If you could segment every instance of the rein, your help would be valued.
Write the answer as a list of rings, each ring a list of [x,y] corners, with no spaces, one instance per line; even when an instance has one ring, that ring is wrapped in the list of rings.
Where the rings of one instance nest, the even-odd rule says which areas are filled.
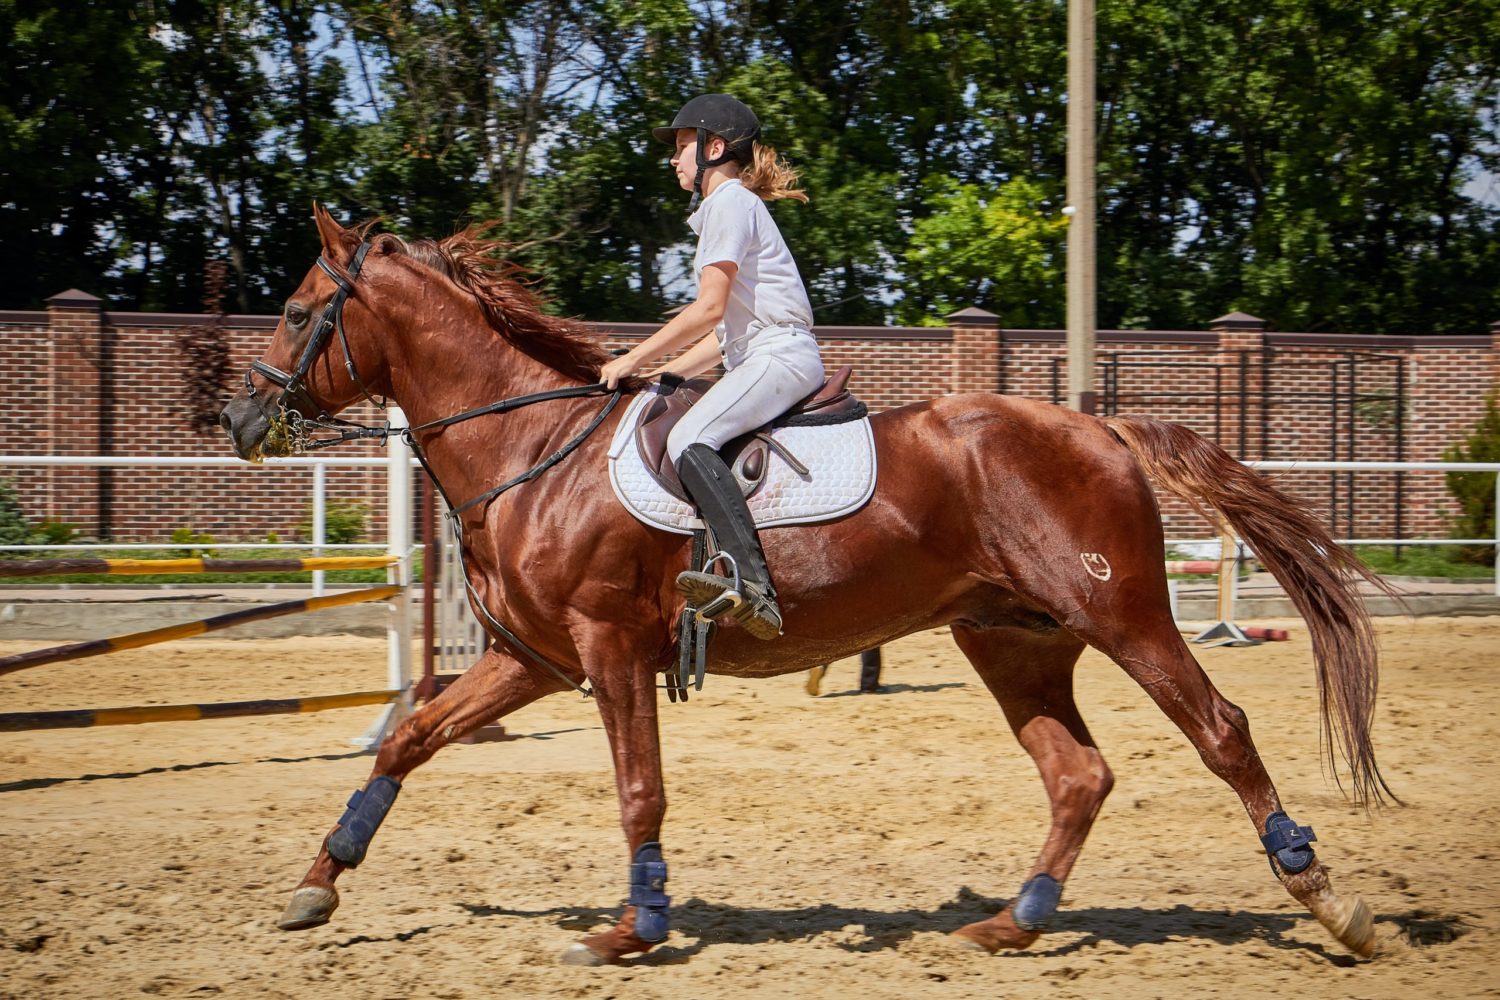
[[[594,693],[575,682],[560,669],[518,637],[493,615],[480,598],[471,581],[465,558],[466,545],[460,515],[463,511],[484,504],[516,486],[532,481],[563,460],[586,441],[617,406],[623,394],[622,389],[609,390],[602,384],[579,386],[514,397],[445,418],[402,429],[401,438],[411,449],[449,508],[446,514],[456,540],[461,575],[472,606],[478,610],[490,628],[514,648],[564,681],[586,699]],[[430,464],[416,437],[418,431],[449,426],[482,415],[505,412],[540,402],[607,393],[611,395],[603,408],[584,429],[551,455],[536,464],[529,470],[455,507]]]
[[[398,429],[402,440],[407,444],[449,508],[446,514],[456,539],[460,570],[469,599],[494,633],[589,699],[593,694],[518,637],[487,609],[471,582],[465,558],[466,547],[459,514],[485,504],[513,488],[536,479],[563,460],[584,443],[615,410],[624,392],[598,383],[512,397],[435,420]],[[580,433],[527,471],[455,507],[440,482],[416,436],[418,432],[443,428],[485,415],[505,413],[537,403],[606,394],[610,397],[603,408]],[[286,406],[286,397],[301,394],[311,402],[304,381],[318,355],[326,348],[332,332],[338,332],[346,370],[365,398],[384,412],[389,399],[376,399],[366,388],[355,369],[343,323],[342,307],[353,290],[352,280],[346,281],[320,255],[316,264],[335,281],[339,288],[324,310],[291,375],[257,358],[243,376],[247,395],[253,399],[257,394],[250,377],[256,373],[284,390],[279,402],[281,421],[272,420],[272,426],[295,452],[318,450],[351,440],[376,439],[384,444],[393,430],[388,420],[374,427],[334,417],[321,408],[317,418],[307,418]],[[349,266],[350,279],[357,278],[371,244],[363,241]],[[336,438],[312,438],[308,428],[338,431]]]

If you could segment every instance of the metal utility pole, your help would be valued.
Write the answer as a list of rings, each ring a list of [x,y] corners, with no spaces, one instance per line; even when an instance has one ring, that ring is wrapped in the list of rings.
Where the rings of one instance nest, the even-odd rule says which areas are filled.
[[[1095,187],[1095,0],[1068,0],[1067,210],[1069,217],[1066,282],[1067,305],[1068,405],[1082,413],[1096,412],[1095,374],[1096,316]]]

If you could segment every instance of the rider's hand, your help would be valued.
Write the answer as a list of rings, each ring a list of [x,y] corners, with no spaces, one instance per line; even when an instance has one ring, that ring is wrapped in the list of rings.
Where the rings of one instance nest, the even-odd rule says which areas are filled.
[[[627,353],[610,361],[600,368],[600,380],[610,389],[615,389],[621,380],[636,374],[642,364]]]

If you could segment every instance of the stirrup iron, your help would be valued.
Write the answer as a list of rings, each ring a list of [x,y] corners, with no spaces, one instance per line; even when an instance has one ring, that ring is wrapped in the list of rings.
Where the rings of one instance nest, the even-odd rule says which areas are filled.
[[[727,562],[731,576],[724,578],[731,580],[732,585],[718,596],[696,610],[695,616],[700,623],[706,624],[727,613],[735,611],[745,604],[742,582],[737,561],[726,551],[719,551],[707,559],[699,572],[708,573],[713,565],[721,560]]]

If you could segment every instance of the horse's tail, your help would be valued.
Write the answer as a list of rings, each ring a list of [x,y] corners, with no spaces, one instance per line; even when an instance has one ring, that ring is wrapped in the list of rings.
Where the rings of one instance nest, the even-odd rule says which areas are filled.
[[[1331,536],[1309,511],[1207,439],[1182,426],[1146,417],[1105,417],[1103,421],[1130,450],[1150,478],[1206,516],[1205,505],[1216,509],[1251,547],[1256,556],[1283,587],[1309,628],[1319,688],[1323,747],[1332,773],[1342,789],[1332,749],[1336,741],[1351,772],[1354,799],[1358,804],[1382,803],[1386,797],[1400,803],[1379,772],[1370,736],[1378,684],[1377,656],[1372,624],[1354,585],[1362,578],[1394,597],[1392,589]]]

